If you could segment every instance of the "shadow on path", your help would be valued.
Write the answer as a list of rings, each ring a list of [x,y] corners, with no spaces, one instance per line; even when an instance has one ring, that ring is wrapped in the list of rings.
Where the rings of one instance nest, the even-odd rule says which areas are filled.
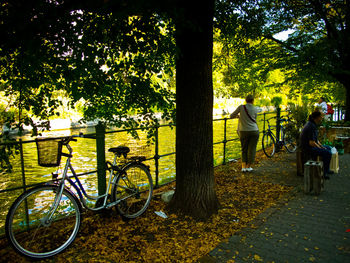
[[[299,262],[317,262],[321,263],[350,262],[350,154],[340,155],[340,171],[325,182],[325,190],[318,196],[304,194],[302,190],[302,178],[296,176],[295,154],[281,153],[271,159],[259,161],[255,172],[247,176],[253,176],[258,180],[273,182],[295,186],[294,191],[277,205],[268,209],[257,217],[252,224],[255,228],[249,227],[232,236],[228,241],[222,243],[209,253],[201,258],[198,262]]]

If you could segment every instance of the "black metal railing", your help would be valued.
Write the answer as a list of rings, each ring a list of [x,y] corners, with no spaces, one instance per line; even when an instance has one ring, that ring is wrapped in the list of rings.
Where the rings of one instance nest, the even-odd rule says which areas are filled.
[[[107,134],[126,132],[130,131],[130,129],[117,130],[109,131],[105,131],[104,127],[97,125],[95,128],[96,133],[91,133],[86,136],[91,138],[96,139],[97,165],[97,169],[86,172],[80,173],[77,175],[80,176],[97,173],[98,189],[99,194],[104,193],[106,185],[105,156],[105,139]],[[238,141],[239,139],[236,133],[236,127],[228,127],[228,124],[236,125],[237,121],[228,118],[214,119],[213,122],[218,122],[223,121],[223,136],[222,140],[214,141],[213,146],[222,144],[222,162],[217,164],[218,165],[226,164],[229,158],[238,158],[240,150],[236,156],[230,156],[228,149],[228,143]],[[46,182],[27,184],[26,175],[26,170],[24,162],[23,145],[26,144],[35,143],[35,140],[28,140],[24,141],[21,139],[15,142],[11,142],[11,144],[19,144],[19,149],[21,172],[21,185],[15,187],[0,189],[0,195],[9,195],[9,192],[20,190],[25,191],[29,188]],[[160,154],[159,139],[159,130],[166,127],[176,126],[173,124],[167,124],[148,128],[155,130],[154,145],[154,155],[146,159],[149,160],[154,160],[154,165],[155,187],[160,187],[159,180],[160,170],[160,166],[159,162],[162,158],[173,155],[176,155],[176,151]],[[268,115],[276,114],[276,112],[264,112],[266,113],[259,114],[258,123],[260,130],[265,130],[265,122]],[[0,237],[3,232],[3,222],[0,222]],[[0,147],[7,144],[8,143],[0,143]],[[141,128],[137,128],[136,130],[141,130]],[[1,217],[0,221],[4,221]]]
[[[87,136],[96,139],[97,162],[103,163],[103,168],[105,161],[104,162],[105,157],[103,155],[101,158],[101,153],[105,153],[104,144],[106,134],[118,133],[127,132],[131,130],[141,130],[141,128],[131,129],[126,129],[111,131],[106,131],[97,125],[96,128],[96,133],[91,133]],[[234,120],[227,118],[223,118],[212,120],[215,122],[223,121],[223,139],[218,141],[214,141],[214,145],[223,144],[222,152],[223,160],[219,165],[227,163],[227,144],[230,142],[238,141],[239,139],[235,133],[235,129],[228,130],[228,123]],[[161,158],[176,154],[176,152],[170,152],[162,154],[159,153],[159,129],[164,127],[168,127],[175,126],[174,124],[167,124],[148,128],[151,129],[155,129],[154,148],[154,155],[146,160],[154,160],[155,182],[156,187],[160,185],[158,183],[159,179],[159,161]],[[16,142],[11,142],[11,144],[19,144],[19,149],[22,179],[22,186],[12,188],[4,189],[0,189],[0,194],[11,191],[21,189],[25,190],[26,188],[31,187],[38,184],[26,184],[26,175],[24,161],[23,148],[23,144],[35,143],[35,140],[28,140],[24,141],[20,139]],[[263,130],[265,130],[266,115],[276,114],[276,112],[266,112],[258,115],[263,116],[262,120]],[[79,175],[84,175],[98,172],[98,166],[97,169],[89,172],[81,173]],[[230,139],[228,137],[229,132],[233,134]],[[7,143],[0,143],[0,146],[9,144]],[[236,155],[231,157],[237,157]]]
[[[107,134],[127,132],[134,130],[141,130],[141,128],[116,130],[112,131],[105,131],[103,127],[96,125],[96,133],[90,133],[91,137],[96,139],[97,163],[97,170],[92,171],[79,174],[82,175],[98,172],[100,166],[104,167],[105,159],[104,155],[105,151],[105,135]],[[176,126],[173,124],[167,124],[163,125],[159,125],[155,127],[145,128],[148,129],[155,129],[154,148],[154,155],[146,160],[154,160],[155,176],[155,186],[158,187],[159,175],[159,160],[164,157],[175,155],[176,151],[162,154],[159,154],[159,129],[166,127]],[[223,139],[218,141],[214,141],[214,145],[223,144],[222,153],[223,159],[222,163],[217,165],[225,164],[227,159],[227,145],[229,142],[238,141],[239,139],[235,133],[235,129],[228,130],[228,123],[234,120],[227,118],[223,118],[219,119],[214,119],[213,122],[223,121]],[[21,139],[15,142],[6,143],[0,143],[0,146],[11,144],[17,144],[19,147],[20,162],[22,179],[22,186],[6,189],[0,189],[0,194],[10,191],[21,189],[25,190],[26,188],[34,186],[35,184],[26,185],[26,177],[24,161],[23,148],[23,144],[35,143],[35,140],[28,140],[24,141]],[[259,114],[259,122],[262,122],[262,126],[259,130],[265,131],[266,127],[266,116],[276,114],[276,118],[282,113],[278,110],[271,112],[266,112]],[[344,110],[342,106],[336,105],[338,106],[334,106],[335,112],[332,117],[333,120],[344,120]],[[278,132],[279,123],[276,123],[276,132]],[[232,133],[231,139],[227,138],[229,133]]]

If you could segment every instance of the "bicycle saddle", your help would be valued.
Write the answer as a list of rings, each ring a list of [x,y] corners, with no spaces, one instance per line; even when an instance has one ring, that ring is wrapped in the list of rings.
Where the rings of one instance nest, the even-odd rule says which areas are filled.
[[[130,152],[130,148],[125,146],[117,146],[119,147],[114,147],[109,149],[108,151],[116,154],[119,156],[122,155],[126,156],[126,154]]]

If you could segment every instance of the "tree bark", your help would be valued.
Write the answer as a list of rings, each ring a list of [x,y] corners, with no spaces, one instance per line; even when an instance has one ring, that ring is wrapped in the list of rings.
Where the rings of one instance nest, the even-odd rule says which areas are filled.
[[[215,190],[213,159],[213,124],[212,120],[213,98],[212,71],[213,33],[213,23],[214,1],[187,1],[179,0],[180,10],[176,19],[176,41],[179,53],[177,58],[176,69],[176,181],[176,189],[174,197],[169,207],[174,211],[191,216],[198,219],[207,219],[218,210],[218,201]]]

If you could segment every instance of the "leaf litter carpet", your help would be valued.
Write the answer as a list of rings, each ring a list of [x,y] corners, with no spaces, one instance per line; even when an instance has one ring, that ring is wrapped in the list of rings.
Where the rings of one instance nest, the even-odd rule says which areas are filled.
[[[257,153],[256,170],[252,173],[241,173],[240,168],[240,162],[232,163],[215,168],[216,191],[220,204],[219,212],[205,222],[196,221],[189,217],[168,213],[166,205],[161,199],[161,193],[175,188],[175,183],[164,186],[154,191],[154,196],[147,211],[141,217],[128,221],[123,221],[114,209],[106,215],[96,214],[89,212],[84,213],[80,231],[77,238],[69,248],[62,253],[43,262],[192,262],[196,262],[199,258],[208,253],[220,243],[226,240],[235,233],[247,227],[254,228],[253,219],[267,208],[273,206],[291,191],[295,187],[301,184],[301,179],[296,176],[295,154],[279,153],[271,159],[267,159],[261,151]],[[20,256],[14,252],[5,239],[0,239],[0,262],[30,262],[25,258]],[[164,218],[157,215],[155,211],[163,211],[168,217]]]

